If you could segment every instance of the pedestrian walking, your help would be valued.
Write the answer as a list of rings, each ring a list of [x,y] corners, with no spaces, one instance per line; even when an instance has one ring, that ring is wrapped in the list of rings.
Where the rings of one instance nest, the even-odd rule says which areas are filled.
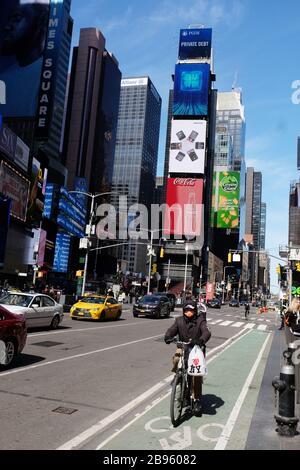
[[[297,336],[300,336],[300,299],[295,297],[292,301],[285,314],[284,322],[290,329],[293,334]]]

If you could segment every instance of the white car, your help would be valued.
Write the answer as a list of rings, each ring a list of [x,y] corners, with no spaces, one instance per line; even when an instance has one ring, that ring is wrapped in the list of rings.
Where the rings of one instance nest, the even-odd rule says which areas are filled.
[[[51,297],[43,294],[32,294],[17,292],[8,292],[4,297],[0,298],[0,305],[7,309],[9,311],[15,314],[25,314],[26,324],[28,328],[37,327],[49,327],[56,330],[63,319],[63,306],[54,301]]]

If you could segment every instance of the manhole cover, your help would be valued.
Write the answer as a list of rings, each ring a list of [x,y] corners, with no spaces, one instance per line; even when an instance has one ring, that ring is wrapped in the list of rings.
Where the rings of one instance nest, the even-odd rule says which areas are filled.
[[[63,345],[65,343],[50,341],[43,341],[45,342],[32,343],[32,345],[34,345],[44,347],[51,347],[59,345]]]
[[[78,411],[77,409],[72,409],[64,407],[59,407],[51,411],[54,412],[62,414],[70,415]]]

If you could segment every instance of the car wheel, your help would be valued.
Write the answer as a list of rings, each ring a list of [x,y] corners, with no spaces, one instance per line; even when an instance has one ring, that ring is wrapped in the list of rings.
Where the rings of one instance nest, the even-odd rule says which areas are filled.
[[[161,310],[157,311],[155,315],[155,319],[160,319],[161,317],[161,311],[159,311]]]
[[[8,340],[5,341],[6,351],[6,357],[5,364],[3,365],[7,366],[11,364],[13,360],[16,353],[16,348],[15,344],[13,340],[8,339]]]
[[[99,319],[101,321],[105,321],[106,317],[106,313],[107,312],[103,311],[102,312]]]
[[[71,317],[72,320],[77,320],[77,318],[75,317]]]
[[[60,323],[60,319],[58,315],[56,315],[52,320],[51,325],[51,329],[57,329]]]
[[[116,318],[117,320],[120,319],[121,315],[122,315],[122,311],[120,310],[119,310],[117,315]]]
[[[133,316],[134,318],[138,318],[138,314],[137,313],[133,313]]]

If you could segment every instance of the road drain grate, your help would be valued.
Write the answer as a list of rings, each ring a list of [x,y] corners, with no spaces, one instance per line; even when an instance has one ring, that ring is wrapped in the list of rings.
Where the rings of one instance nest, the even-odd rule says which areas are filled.
[[[65,343],[50,341],[43,341],[45,342],[32,343],[32,345],[40,346],[43,347],[47,347],[47,348],[60,345],[62,345]]]
[[[78,411],[77,409],[72,409],[64,407],[59,407],[51,411],[54,412],[62,414],[70,415]]]

